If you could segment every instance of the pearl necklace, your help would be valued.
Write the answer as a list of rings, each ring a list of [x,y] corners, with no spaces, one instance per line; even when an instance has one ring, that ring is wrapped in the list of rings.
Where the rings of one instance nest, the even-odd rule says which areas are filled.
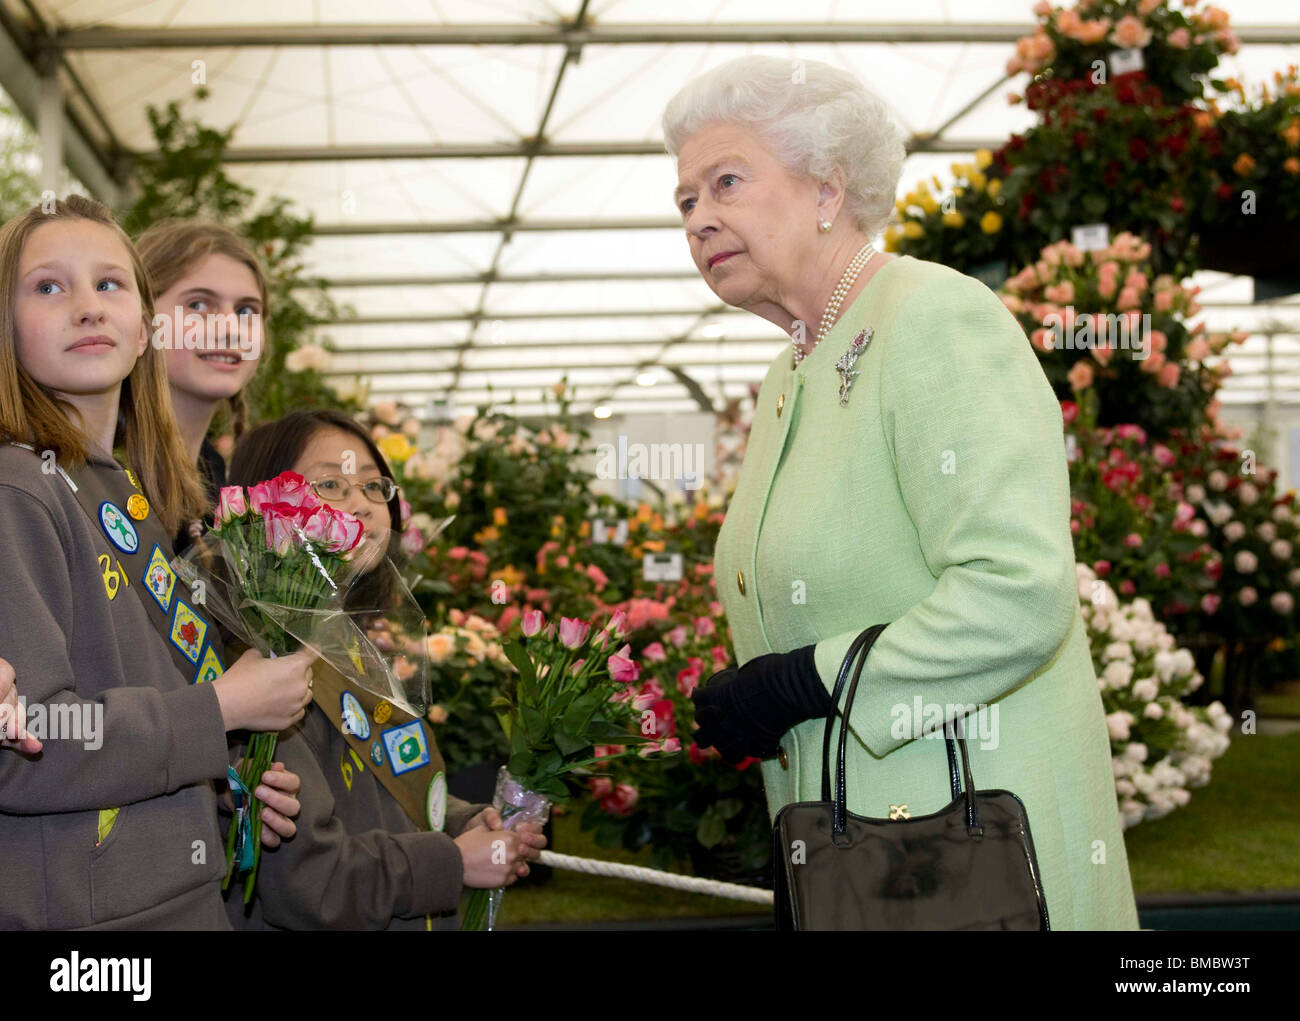
[[[839,282],[835,288],[822,314],[816,336],[817,343],[821,342],[833,326],[839,315],[840,306],[863,269],[877,253],[872,243],[868,241],[855,255],[846,268]],[[811,352],[805,352],[796,341],[792,341],[792,370]]]

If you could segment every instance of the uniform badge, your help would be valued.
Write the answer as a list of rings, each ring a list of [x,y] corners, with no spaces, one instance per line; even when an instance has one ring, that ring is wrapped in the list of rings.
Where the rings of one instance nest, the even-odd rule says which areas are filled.
[[[191,683],[201,683],[214,681],[224,673],[224,667],[212,647],[211,643],[208,643],[200,660],[199,667]]]
[[[362,740],[368,739],[371,732],[370,723],[358,699],[351,693],[345,691],[341,697],[341,711],[344,733]]]
[[[434,777],[429,786],[427,796],[427,812],[430,828],[435,831],[442,831],[445,822],[447,791],[445,776],[440,770]]]
[[[371,754],[372,760],[376,766],[382,765],[384,758],[384,752],[382,742],[376,740],[371,747]]]
[[[146,588],[153,596],[165,614],[171,610],[171,600],[177,577],[159,546],[155,544],[152,551],[150,560],[142,580]]]
[[[381,734],[393,773],[398,776],[426,765],[431,761],[429,750],[425,736],[418,720],[405,725],[389,729]]]
[[[109,540],[120,552],[133,554],[139,549],[139,537],[134,526],[126,513],[109,501],[104,501],[99,508],[99,520]]]
[[[138,490],[141,490],[142,488],[137,478],[130,468],[125,468],[124,470],[127,477],[132,486]]]
[[[373,718],[377,724],[382,725],[390,719],[392,711],[391,703],[386,700],[381,700],[375,706],[373,710]]]
[[[193,663],[198,663],[208,623],[182,600],[176,599],[169,637],[172,643]]]
[[[132,495],[127,502],[127,511],[131,518],[138,520],[143,520],[148,516],[150,508],[148,502],[145,497],[137,493]]]

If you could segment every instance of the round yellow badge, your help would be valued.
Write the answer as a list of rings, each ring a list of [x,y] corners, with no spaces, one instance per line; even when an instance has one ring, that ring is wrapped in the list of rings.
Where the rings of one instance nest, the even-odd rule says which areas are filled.
[[[387,722],[391,716],[392,708],[391,703],[385,700],[377,703],[373,710],[373,717],[376,723],[381,725]]]
[[[127,510],[130,516],[137,520],[142,520],[146,518],[149,512],[149,506],[146,498],[139,494],[134,494],[127,500]]]

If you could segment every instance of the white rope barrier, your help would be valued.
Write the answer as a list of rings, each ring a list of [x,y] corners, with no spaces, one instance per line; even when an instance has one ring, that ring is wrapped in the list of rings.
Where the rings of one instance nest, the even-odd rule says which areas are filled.
[[[618,878],[713,896],[745,901],[770,906],[774,903],[772,891],[730,883],[676,874],[639,866],[589,859],[542,850],[539,863],[557,868],[609,877]]]

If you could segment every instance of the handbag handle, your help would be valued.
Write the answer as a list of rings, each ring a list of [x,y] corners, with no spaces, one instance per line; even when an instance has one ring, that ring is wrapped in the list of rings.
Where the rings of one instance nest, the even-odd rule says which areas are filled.
[[[831,711],[828,715],[824,736],[823,761],[823,801],[830,800],[828,771],[830,737],[835,715],[834,708],[850,666],[856,663],[845,704],[836,757],[836,784],[832,812],[832,842],[838,844],[845,842],[847,831],[847,808],[845,762],[847,747],[848,721],[857,687],[869,650],[888,624],[870,626],[854,640],[837,677]],[[964,788],[968,834],[974,838],[982,837],[983,829],[979,816],[967,747],[959,718],[953,721],[945,721],[944,727],[952,794],[954,799],[963,793],[957,771],[953,746],[953,734],[960,750]]]

